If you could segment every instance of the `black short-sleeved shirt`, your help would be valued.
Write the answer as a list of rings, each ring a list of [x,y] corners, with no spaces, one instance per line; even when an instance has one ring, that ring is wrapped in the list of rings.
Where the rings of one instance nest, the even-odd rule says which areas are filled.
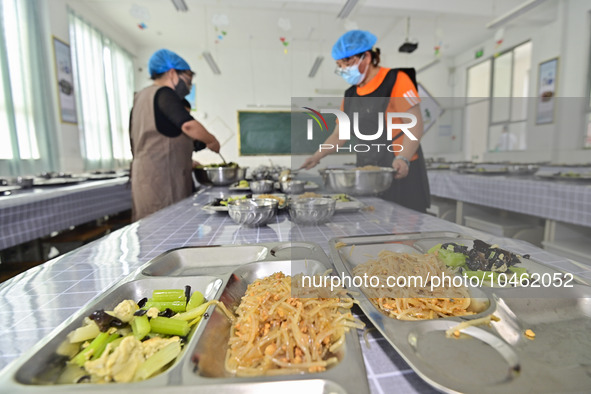
[[[169,87],[161,87],[156,93],[154,97],[154,108],[156,128],[162,134],[168,137],[176,137],[182,134],[182,125],[186,122],[194,119],[185,108],[181,98]]]

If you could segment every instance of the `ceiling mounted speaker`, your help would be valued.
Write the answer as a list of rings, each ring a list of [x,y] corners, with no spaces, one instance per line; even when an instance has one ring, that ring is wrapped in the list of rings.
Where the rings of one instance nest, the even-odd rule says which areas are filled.
[[[418,43],[414,43],[406,42],[399,47],[399,52],[404,53],[411,53],[415,51],[418,47]]]
[[[406,32],[406,36],[405,41],[399,48],[399,52],[404,53],[411,53],[415,51],[418,47],[418,42],[412,43],[409,39],[410,21],[410,17],[407,17]]]

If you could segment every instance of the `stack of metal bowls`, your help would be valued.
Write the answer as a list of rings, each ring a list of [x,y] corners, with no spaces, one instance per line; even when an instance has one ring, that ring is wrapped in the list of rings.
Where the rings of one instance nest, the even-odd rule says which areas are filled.
[[[215,186],[225,186],[239,181],[245,178],[247,167],[239,167],[235,166],[221,167],[203,167],[194,169],[194,172],[197,179],[201,184],[211,184]]]
[[[467,162],[463,161],[465,162],[455,162],[450,164],[450,168],[451,170],[461,172],[467,170],[476,168],[476,164],[471,162]]]
[[[277,200],[271,199],[242,199],[229,202],[228,207],[229,215],[235,223],[247,226],[262,226],[268,223],[272,219],[274,218],[277,212],[278,204]]]
[[[251,175],[253,179],[258,180],[262,180],[266,179],[268,180],[279,181],[282,173],[288,168],[280,166],[258,166],[252,171]]]
[[[386,190],[391,186],[395,172],[394,168],[383,167],[375,169],[326,169],[321,172],[324,179],[325,185],[329,190],[340,193],[344,193],[354,195],[371,195],[379,193]]]
[[[269,178],[269,172],[266,168],[262,168],[261,167],[254,169],[251,174],[252,178],[255,180],[265,180]]]
[[[334,214],[337,201],[329,197],[313,197],[311,198],[303,198],[295,199],[290,202],[289,209],[290,216],[292,221],[298,224],[319,224],[328,221]]]
[[[532,175],[536,173],[539,169],[539,165],[529,164],[512,164],[507,167],[508,171],[510,174],[519,175]]]
[[[274,181],[268,180],[254,180],[249,182],[249,186],[252,192],[256,194],[259,194],[270,193],[274,191]]]
[[[23,189],[28,189],[33,187],[34,185],[34,178],[30,177],[24,177],[18,176],[16,179],[16,185],[20,186]]]
[[[289,194],[300,194],[304,193],[305,187],[305,182],[300,180],[290,180],[286,181],[280,182],[281,189],[284,193]]]

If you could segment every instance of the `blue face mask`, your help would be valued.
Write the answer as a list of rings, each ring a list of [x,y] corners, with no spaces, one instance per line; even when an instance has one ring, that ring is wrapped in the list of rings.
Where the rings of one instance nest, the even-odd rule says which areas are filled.
[[[352,85],[357,85],[362,82],[365,77],[367,70],[362,74],[359,70],[359,65],[363,59],[363,55],[360,60],[357,64],[342,69],[341,75],[346,82]]]

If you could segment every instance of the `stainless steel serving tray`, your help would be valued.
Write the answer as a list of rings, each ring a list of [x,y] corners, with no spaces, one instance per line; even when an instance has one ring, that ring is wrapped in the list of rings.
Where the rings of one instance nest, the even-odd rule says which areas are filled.
[[[471,169],[465,169],[460,171],[463,173],[477,175],[505,175],[509,174],[509,170],[505,168],[503,169],[494,169],[474,168],[469,168]]]
[[[278,204],[278,209],[282,209],[286,208],[287,204],[287,198],[285,194],[281,193],[265,193],[263,194],[252,194],[252,198],[258,198],[262,195],[272,195],[279,198],[283,199],[283,204]],[[205,205],[201,208],[208,211],[221,212],[228,212],[230,208],[226,205],[222,205],[214,206],[211,202]],[[230,198],[238,198],[246,196],[246,194],[239,194],[235,195],[231,195]]]
[[[482,293],[491,301],[488,309],[476,315],[417,321],[403,321],[390,318],[378,310],[360,290],[358,298],[362,310],[389,342],[424,380],[436,388],[445,392],[511,393],[518,392],[591,392],[591,288],[575,278],[574,288],[558,289],[550,294],[527,288],[482,288]],[[422,233],[334,238],[330,242],[331,254],[338,274],[352,275],[352,268],[385,249],[396,252],[423,253],[436,244],[446,242],[456,242],[472,247],[474,238],[451,232]],[[485,316],[493,313],[502,320],[488,326],[474,326],[463,330],[464,335],[457,339],[445,337],[445,331],[463,321]],[[558,271],[533,260],[523,260],[522,264],[529,272],[554,273]],[[526,329],[534,330],[536,336],[534,340],[527,339],[523,334]],[[337,248],[338,241],[348,245]]]
[[[20,393],[104,392],[123,393],[138,391],[146,392],[253,393],[301,392],[308,393],[370,393],[357,332],[353,330],[346,335],[345,345],[338,352],[339,363],[320,373],[251,377],[234,377],[225,371],[224,362],[230,330],[230,322],[213,306],[208,309],[209,318],[202,320],[191,333],[180,355],[167,370],[145,381],[132,383],[88,384],[51,384],[50,380],[43,384],[34,384],[33,380],[48,371],[48,366],[56,357],[55,350],[69,332],[80,326],[84,317],[97,309],[111,309],[124,299],[128,298],[138,300],[150,294],[152,290],[166,288],[182,288],[186,285],[191,285],[193,290],[201,290],[206,298],[220,300],[230,307],[237,306],[248,285],[255,280],[280,271],[289,275],[322,273],[333,267],[329,259],[319,246],[309,243],[268,243],[234,246],[217,246],[182,248],[169,251],[153,259],[105,292],[60,325],[45,338],[3,370],[0,374],[0,386],[3,392]]]
[[[352,212],[356,212],[366,207],[366,204],[362,202],[356,198],[346,194],[349,201],[345,202],[337,200],[335,206],[335,213]],[[323,197],[333,198],[338,195],[344,194],[346,193],[315,193]],[[289,200],[293,199],[297,199],[299,196],[296,195],[295,197],[291,197]]]
[[[35,178],[33,182],[33,187],[48,186],[59,186],[75,184],[85,181],[89,178],[85,177],[65,177],[63,178],[52,178],[48,179],[42,178]]]
[[[581,173],[576,176],[571,176],[565,175],[559,172],[557,173],[541,172],[535,173],[535,177],[540,179],[555,180],[559,181],[582,182],[591,182],[591,173]]]

